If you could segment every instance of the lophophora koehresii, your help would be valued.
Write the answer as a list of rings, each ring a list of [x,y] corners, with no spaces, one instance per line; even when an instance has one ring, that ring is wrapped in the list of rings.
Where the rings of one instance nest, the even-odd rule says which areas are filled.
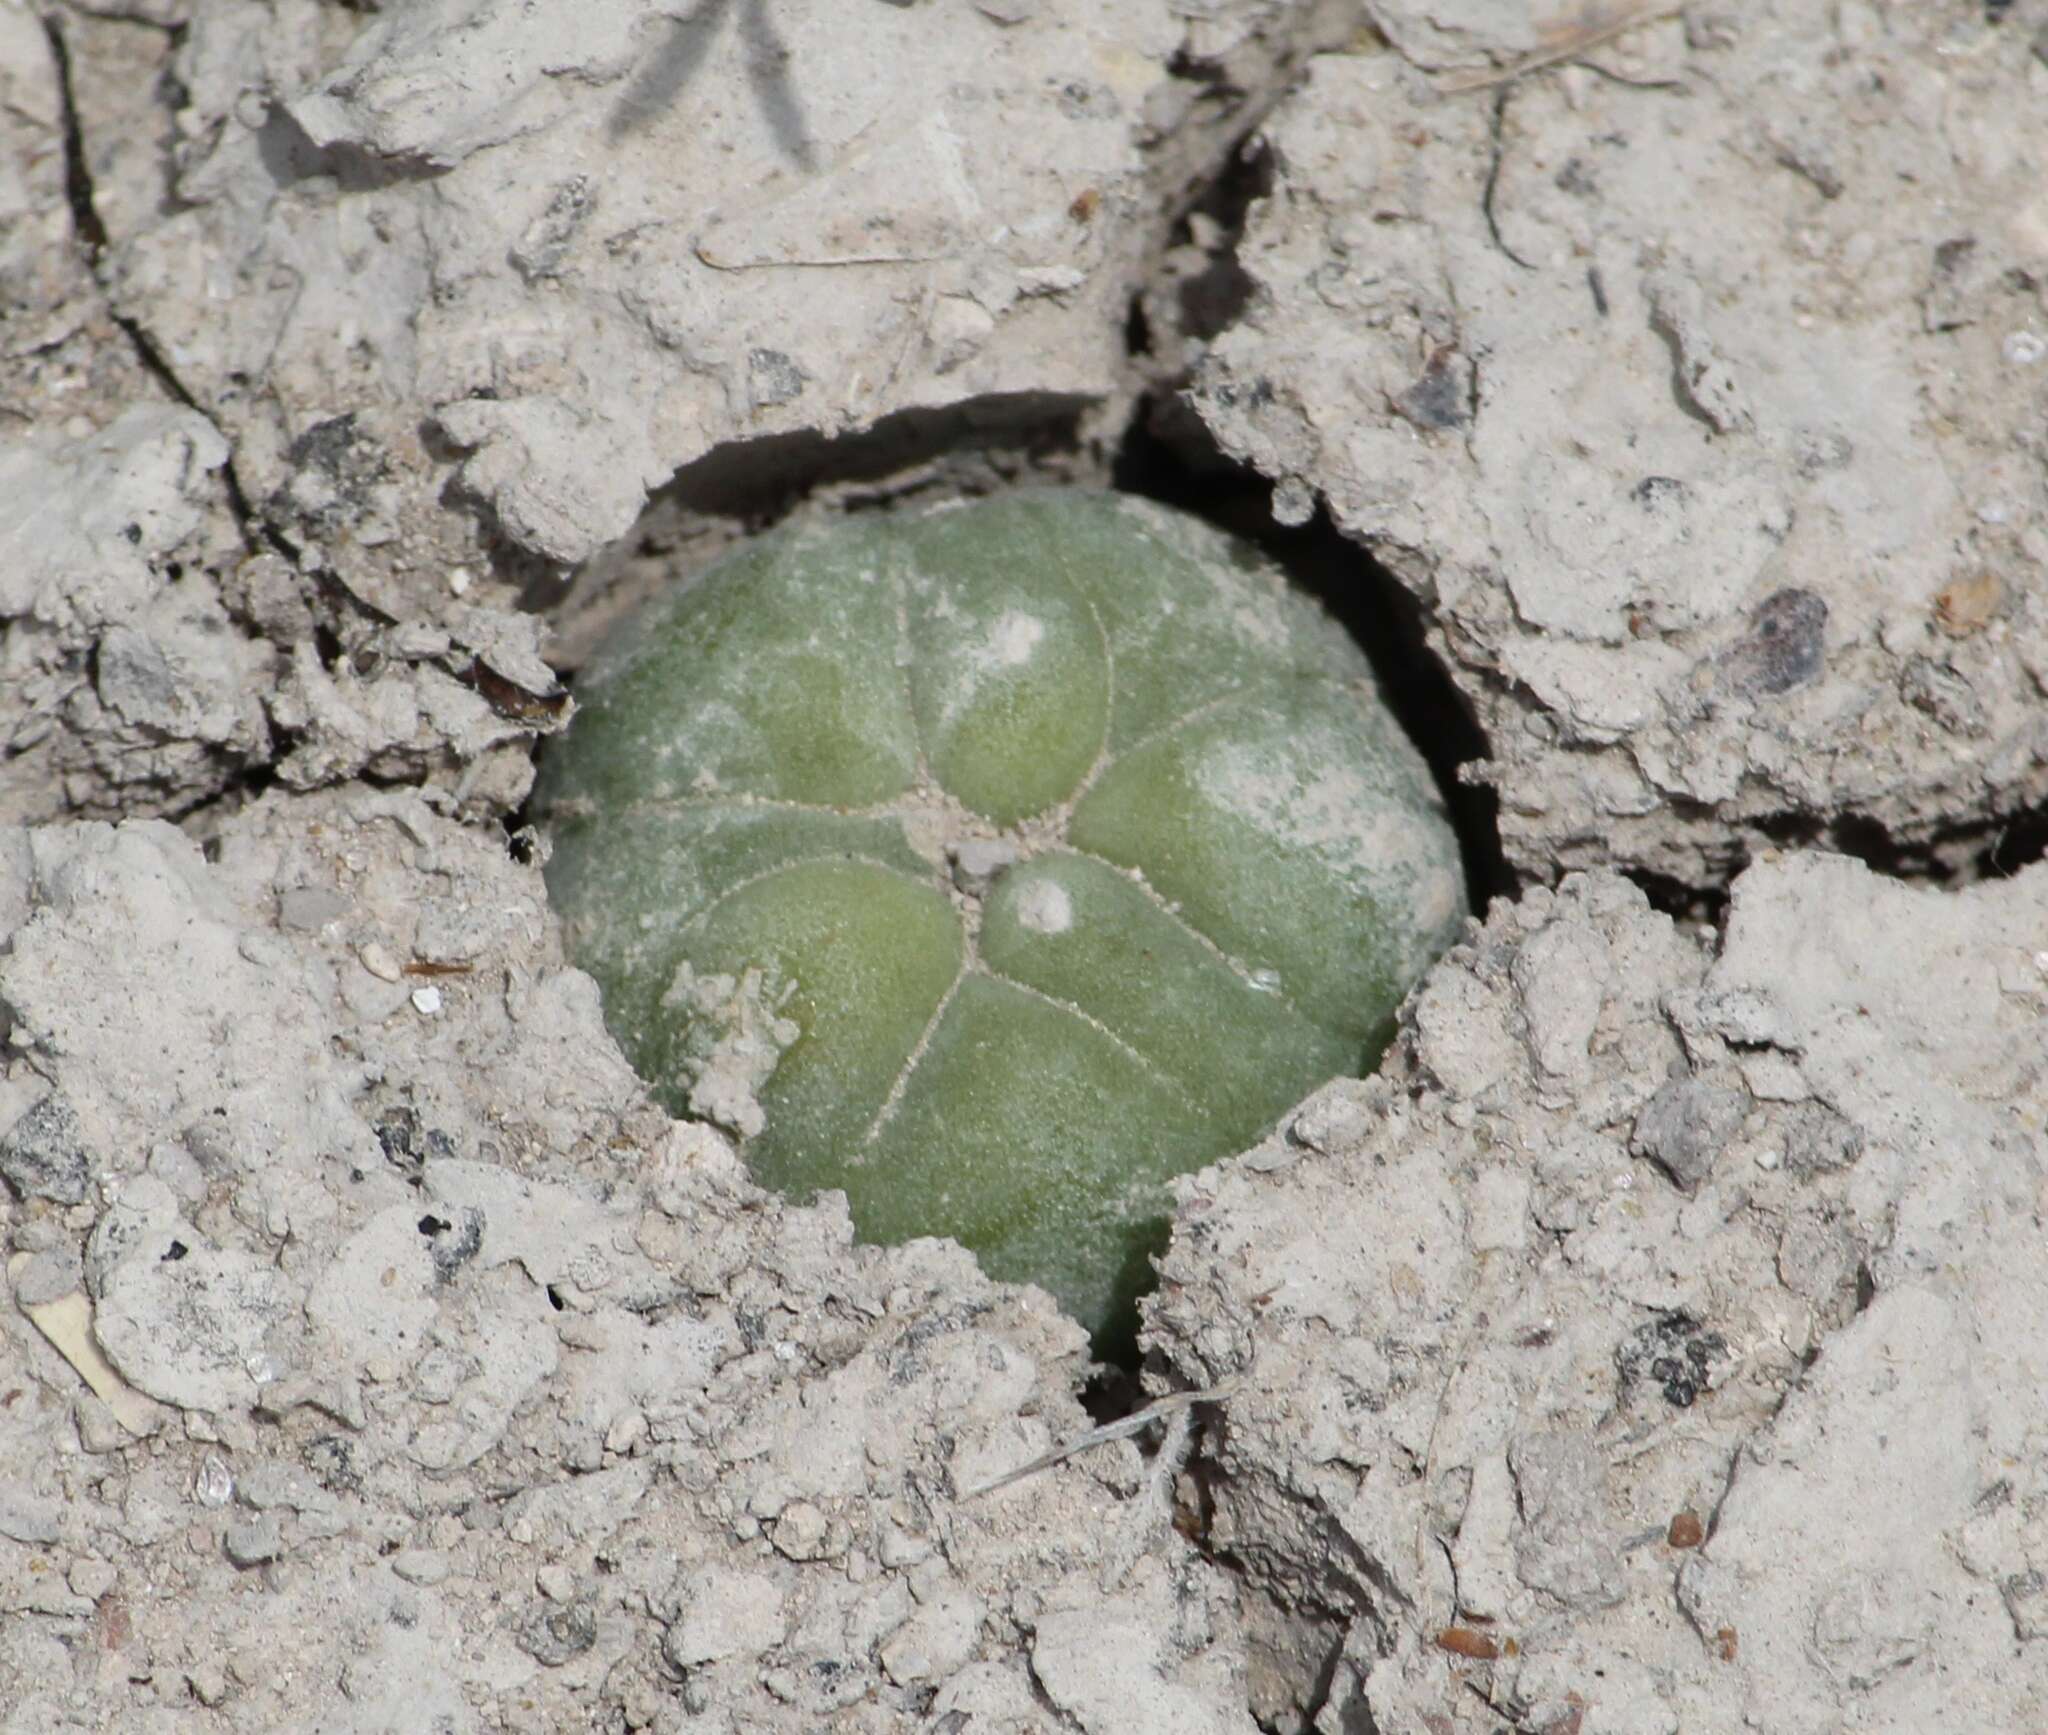
[[[1456,934],[1466,909],[1456,842],[1427,768],[1381,700],[1359,646],[1261,555],[1194,519],[1129,496],[1047,490],[902,513],[797,521],[746,545],[615,632],[578,681],[579,716],[543,763],[535,805],[553,840],[547,878],[575,960],[600,983],[608,1026],[670,1111],[727,1125],[759,1180],[795,1196],[842,1188],[864,1240],[956,1236],[994,1277],[1039,1283],[1093,1333],[1098,1353],[1127,1357],[1168,1214],[1170,1179],[1249,1146],[1318,1083],[1375,1065],[1401,997]]]

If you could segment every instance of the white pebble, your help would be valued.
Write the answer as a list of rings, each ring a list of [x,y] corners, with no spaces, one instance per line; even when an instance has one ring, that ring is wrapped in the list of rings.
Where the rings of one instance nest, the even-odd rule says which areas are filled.
[[[218,1508],[225,1506],[232,1497],[234,1489],[233,1475],[225,1461],[219,1454],[209,1452],[203,1457],[195,1482],[195,1496],[201,1505]]]

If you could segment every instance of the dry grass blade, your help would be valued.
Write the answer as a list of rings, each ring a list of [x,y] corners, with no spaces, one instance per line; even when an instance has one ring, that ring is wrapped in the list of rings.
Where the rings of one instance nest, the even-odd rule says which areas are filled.
[[[975,1499],[1038,1473],[1093,1446],[1134,1435],[1152,1423],[1184,1411],[1199,1403],[1224,1401],[1243,1387],[1243,1378],[1233,1378],[1208,1388],[1168,1395],[1123,1418],[1090,1431],[989,1482],[980,1485],[958,1496],[962,1502]]]
[[[1678,13],[1683,7],[1672,0],[1620,0],[1620,4],[1592,5],[1543,29],[1544,45],[1505,69],[1449,74],[1433,82],[1440,95],[1456,95],[1506,84],[1531,72],[1575,58],[1637,27]]]

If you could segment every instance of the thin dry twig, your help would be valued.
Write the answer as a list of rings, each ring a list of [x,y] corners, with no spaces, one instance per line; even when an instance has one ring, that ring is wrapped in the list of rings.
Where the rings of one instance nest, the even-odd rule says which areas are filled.
[[[1197,1404],[1223,1401],[1236,1394],[1244,1385],[1243,1376],[1235,1376],[1209,1388],[1170,1394],[1123,1418],[1090,1431],[989,1482],[959,1495],[961,1502],[975,1499],[1038,1473],[1092,1447],[1137,1434],[1152,1423],[1185,1412]]]
[[[1551,41],[1508,67],[1497,70],[1449,74],[1433,82],[1440,95],[1457,95],[1507,84],[1531,72],[1574,59],[1635,28],[1681,12],[1683,0],[1620,0],[1619,4],[1589,6],[1574,17],[1551,28]]]

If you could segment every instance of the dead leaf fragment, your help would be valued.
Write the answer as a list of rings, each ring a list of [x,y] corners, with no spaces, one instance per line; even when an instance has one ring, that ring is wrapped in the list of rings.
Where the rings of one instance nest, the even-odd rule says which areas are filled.
[[[1996,573],[1981,571],[1954,580],[1937,594],[1934,610],[1937,624],[1952,637],[1965,637],[1982,630],[1996,615],[2003,600],[2003,586]]]
[[[1470,1626],[1454,1625],[1439,1631],[1434,1641],[1439,1648],[1456,1655],[1479,1661],[1494,1661],[1500,1656],[1500,1646],[1490,1635]]]
[[[122,1428],[139,1438],[155,1433],[158,1422],[155,1404],[123,1379],[102,1353],[92,1330],[92,1303],[81,1289],[51,1301],[22,1304],[22,1311],[108,1409]],[[10,1277],[27,1261],[28,1255],[18,1255],[9,1267]]]

